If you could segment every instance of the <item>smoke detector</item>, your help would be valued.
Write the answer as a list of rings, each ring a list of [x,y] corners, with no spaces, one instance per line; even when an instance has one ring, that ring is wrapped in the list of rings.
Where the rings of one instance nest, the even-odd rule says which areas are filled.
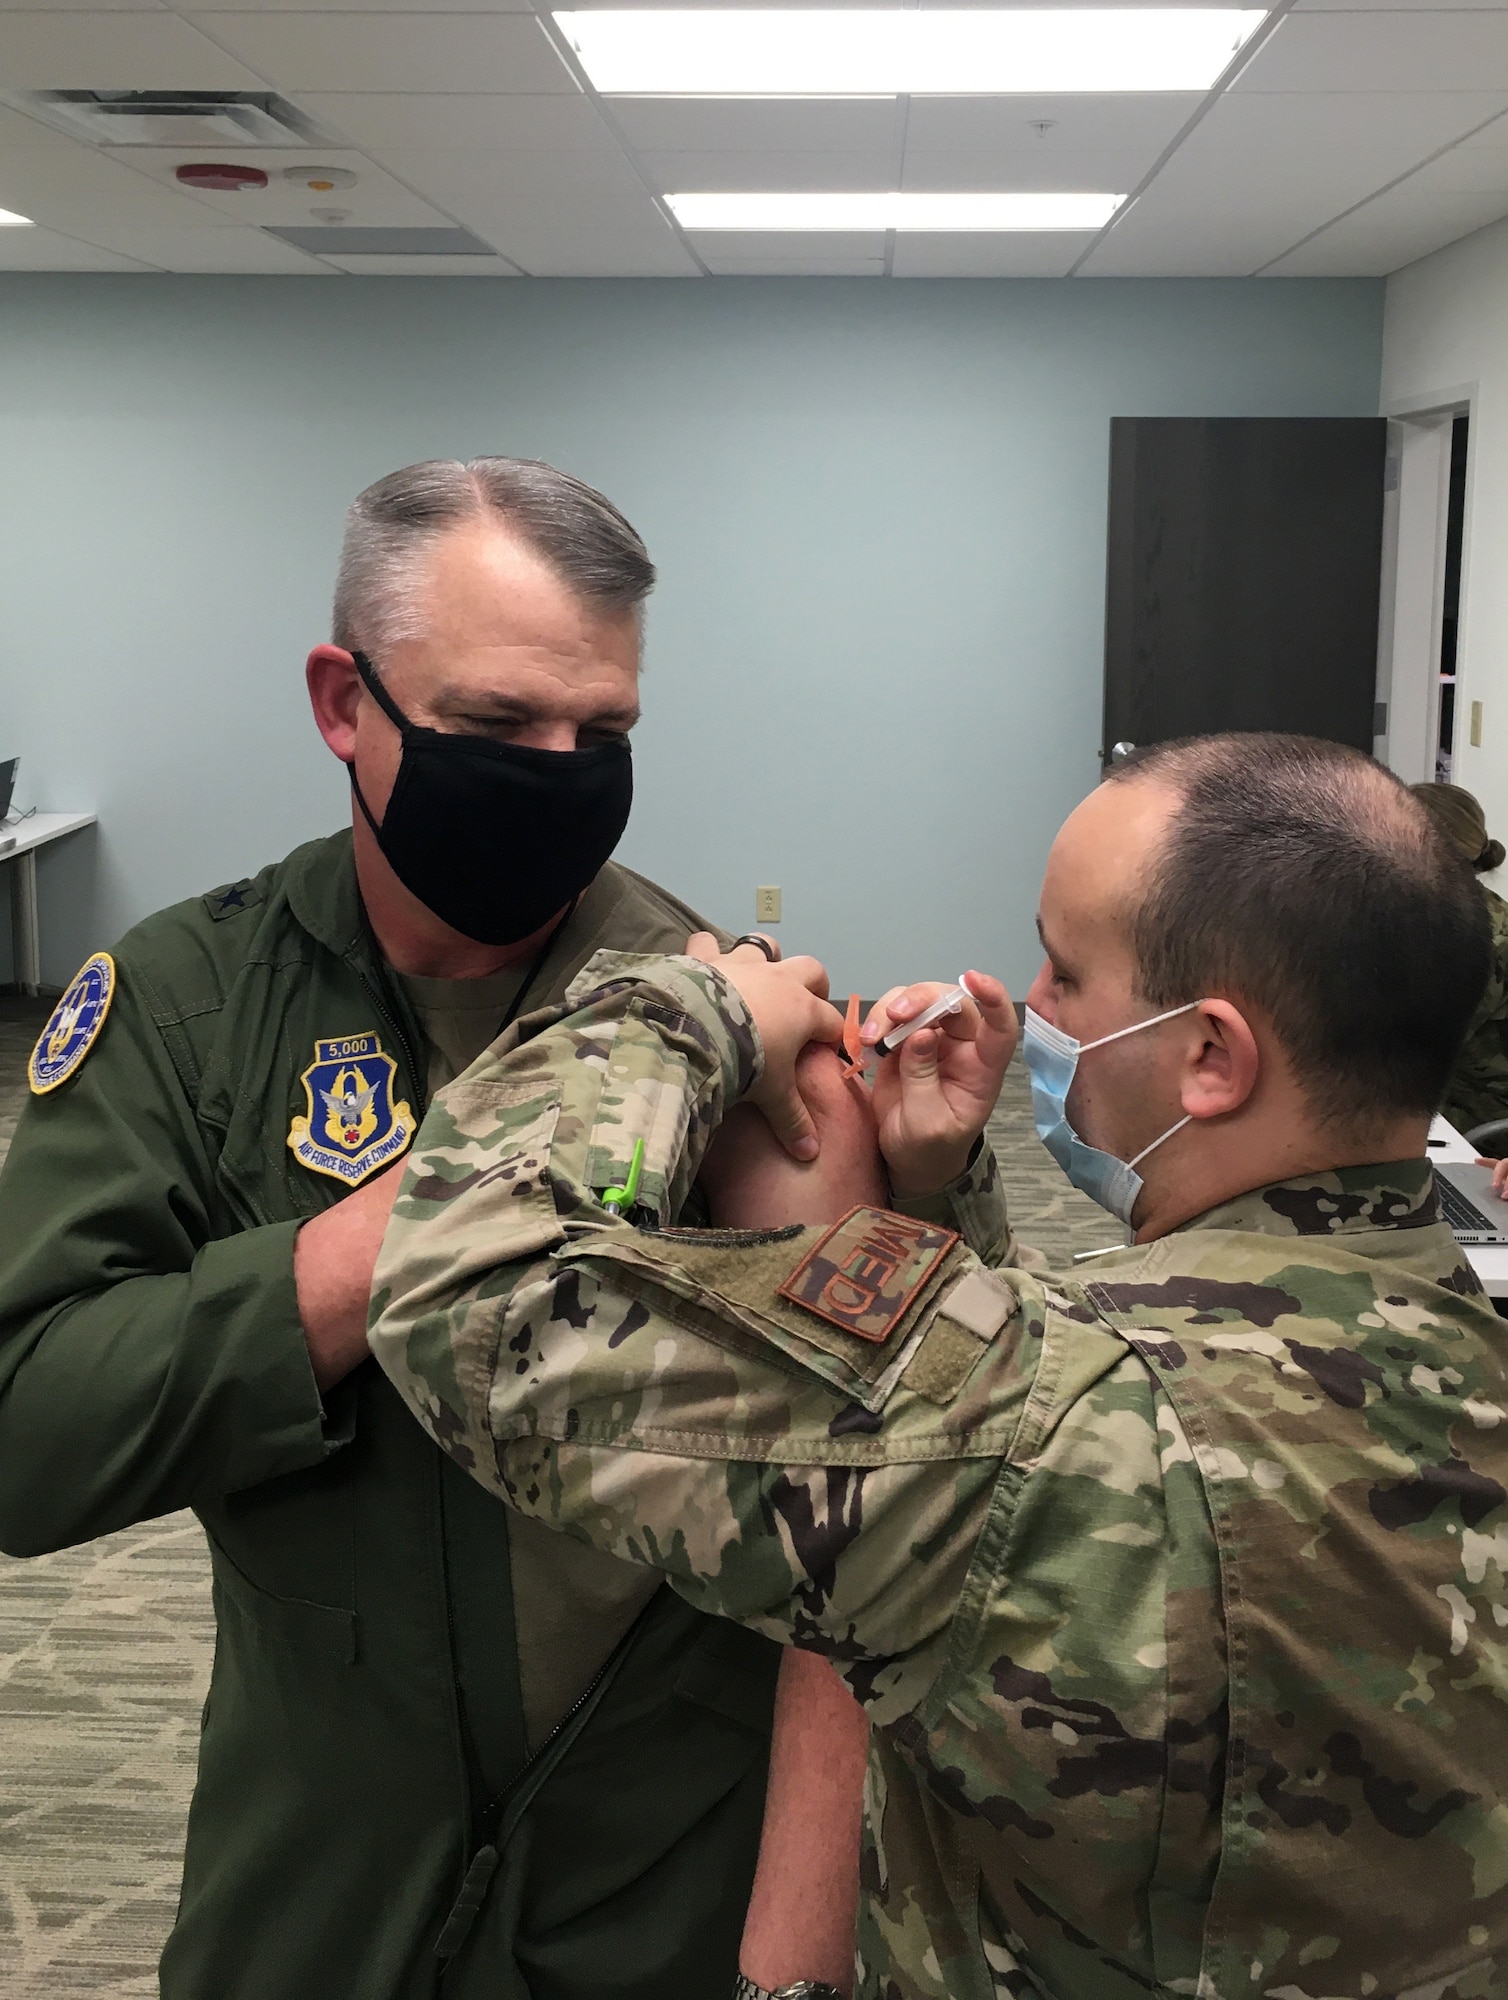
[[[307,146],[321,135],[296,107],[274,92],[150,90],[131,91],[58,89],[21,93],[11,101],[75,136],[103,146],[206,147],[227,142],[239,146]]]
[[[356,172],[346,168],[319,166],[292,166],[282,169],[282,178],[289,183],[315,193],[324,194],[353,186],[357,179]]]

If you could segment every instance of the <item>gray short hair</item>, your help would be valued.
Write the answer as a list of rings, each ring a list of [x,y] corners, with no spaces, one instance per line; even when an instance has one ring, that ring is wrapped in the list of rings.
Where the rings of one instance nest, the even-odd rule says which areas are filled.
[[[334,597],[332,637],[336,646],[383,655],[394,642],[420,635],[419,587],[425,557],[444,530],[491,515],[546,560],[585,603],[602,612],[638,611],[654,585],[656,573],[640,536],[601,492],[541,461],[492,456],[469,461],[431,460],[405,467],[379,480],[360,493],[349,507]]]

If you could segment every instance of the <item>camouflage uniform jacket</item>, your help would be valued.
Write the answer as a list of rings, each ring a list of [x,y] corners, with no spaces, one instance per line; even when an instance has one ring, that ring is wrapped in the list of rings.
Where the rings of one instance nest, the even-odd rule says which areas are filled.
[[[666,1229],[722,1112],[758,1074],[758,1038],[721,977],[686,960],[597,957],[572,990],[577,1010],[491,1051],[437,1100],[420,1133],[377,1269],[370,1337],[379,1360],[434,1438],[509,1504],[613,1553],[659,1567],[690,1602],[832,1657],[874,1722],[859,1989],[873,2000],[1126,2000],[1152,1992],[1240,2000],[1503,2000],[1508,1984],[1508,1400],[1501,1327],[1439,1218],[1426,1161],[1318,1174],[1248,1193],[1166,1237],[1059,1280],[1014,1266],[988,1156],[949,1195],[960,1243],[939,1222],[862,1209],[835,1231],[697,1232]],[[635,1136],[648,1144],[638,1228],[608,1216],[595,1193],[622,1179]]]
[[[1467,1031],[1447,1088],[1445,1114],[1463,1133],[1486,1122],[1508,1118],[1508,902],[1484,887],[1491,925],[1492,951],[1489,981]],[[1495,1152],[1508,1152],[1508,1134],[1490,1148]]]

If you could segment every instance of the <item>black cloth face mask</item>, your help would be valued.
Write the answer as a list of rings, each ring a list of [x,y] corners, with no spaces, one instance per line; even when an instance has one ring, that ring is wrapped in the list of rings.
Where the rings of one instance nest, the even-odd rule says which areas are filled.
[[[551,751],[417,726],[396,706],[363,652],[352,653],[364,686],[402,735],[402,758],[380,826],[371,814],[350,763],[352,790],[382,853],[403,885],[443,922],[471,940],[490,945],[514,944],[538,931],[590,884],[619,843],[630,814],[633,788],[632,757],[626,737],[574,751]]]

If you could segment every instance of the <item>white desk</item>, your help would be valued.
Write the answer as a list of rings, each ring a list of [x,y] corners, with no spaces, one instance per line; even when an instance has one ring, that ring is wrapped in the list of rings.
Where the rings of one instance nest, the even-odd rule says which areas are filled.
[[[0,826],[0,866],[9,866],[14,968],[14,976],[24,994],[36,996],[40,982],[40,950],[35,859],[38,848],[96,822],[92,813],[36,813],[9,826]]]
[[[1487,1294],[1495,1300],[1508,1300],[1508,1246],[1463,1246],[1462,1250],[1480,1279]],[[1460,1133],[1442,1117],[1437,1117],[1430,1128],[1428,1154],[1432,1162],[1473,1161],[1478,1157],[1475,1147],[1469,1145]]]

